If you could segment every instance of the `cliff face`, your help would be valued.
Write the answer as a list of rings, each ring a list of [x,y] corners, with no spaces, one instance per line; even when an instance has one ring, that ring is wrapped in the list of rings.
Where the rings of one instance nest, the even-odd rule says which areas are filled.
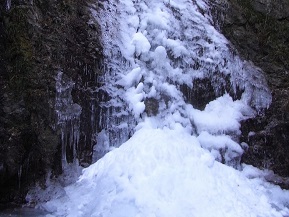
[[[289,177],[289,157],[288,153],[289,149],[289,49],[288,45],[289,41],[289,2],[286,0],[280,0],[276,1],[270,0],[245,0],[241,1],[235,0],[231,0],[227,2],[227,8],[224,13],[222,30],[225,35],[237,49],[243,58],[250,60],[264,71],[269,85],[272,92],[273,100],[269,109],[255,119],[244,122],[242,128],[243,136],[242,140],[250,146],[243,157],[243,162],[262,168],[272,169],[276,173],[284,177]]]
[[[68,149],[66,154],[67,162],[72,161],[75,154],[79,157],[81,165],[86,165],[91,162],[92,138],[97,129],[97,116],[94,124],[90,122],[92,114],[89,104],[97,102],[96,97],[89,91],[90,87],[97,87],[97,78],[100,73],[100,67],[102,60],[102,53],[98,37],[99,33],[99,27],[91,22],[89,1],[66,0],[60,1],[45,0],[23,1],[14,0],[5,2],[1,5],[0,14],[0,129],[0,202],[22,202],[24,195],[30,185],[43,178],[49,169],[53,175],[61,174],[61,152],[62,146],[69,142],[60,137],[71,137],[72,117],[61,124],[55,110],[59,107],[76,107],[81,108],[81,113],[78,118],[79,136],[77,140],[78,147],[76,153]],[[61,105],[57,105],[57,83],[70,83],[70,89],[65,97],[70,99],[66,106],[62,100]],[[62,74],[61,81],[57,81],[57,76],[60,72]]]

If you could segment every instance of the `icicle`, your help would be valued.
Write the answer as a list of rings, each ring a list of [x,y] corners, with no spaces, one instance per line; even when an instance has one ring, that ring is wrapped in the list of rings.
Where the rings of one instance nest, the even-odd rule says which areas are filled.
[[[65,138],[66,134],[64,132],[63,126],[61,129],[61,139],[62,155],[62,166],[63,170],[65,168],[67,164],[66,153],[66,142]]]
[[[97,142],[93,149],[93,157],[92,161],[95,162],[99,159],[106,153],[109,151],[109,137],[105,129],[104,129],[96,136],[96,140]]]
[[[18,170],[18,188],[20,189],[21,188],[21,184],[22,170],[22,166],[21,164]]]
[[[10,10],[11,6],[11,0],[6,0],[6,9],[7,11]]]
[[[67,146],[71,147],[73,152],[73,162],[75,162],[77,155],[76,151],[79,139],[80,116],[82,108],[77,104],[73,102],[72,98],[71,93],[74,83],[69,80],[63,80],[63,72],[59,71],[56,77],[56,99],[55,108],[57,116],[57,122],[61,132],[62,159],[62,168],[65,169],[67,165]]]

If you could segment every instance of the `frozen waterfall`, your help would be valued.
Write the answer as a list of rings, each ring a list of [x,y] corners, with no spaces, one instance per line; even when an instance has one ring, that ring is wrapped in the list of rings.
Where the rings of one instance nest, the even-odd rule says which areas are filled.
[[[179,123],[189,131],[198,135],[205,131],[212,137],[225,134],[230,134],[237,138],[239,134],[239,122],[249,117],[254,116],[256,112],[268,107],[271,101],[271,95],[261,71],[250,62],[241,60],[234,52],[226,38],[217,31],[218,26],[210,12],[211,3],[207,1],[168,1],[103,1],[98,11],[92,10],[96,20],[101,24],[105,58],[105,72],[102,79],[105,84],[101,87],[110,95],[111,100],[102,105],[108,110],[104,126],[108,135],[109,145],[117,147],[128,139],[134,132],[134,127],[147,117],[154,116],[160,121],[160,127],[166,126],[172,128],[175,123]],[[194,104],[189,104],[190,93],[198,88],[198,84],[193,81],[209,79],[215,95],[221,97],[217,100],[225,106],[214,113],[214,106],[209,106],[203,111],[194,108]],[[231,127],[216,122],[231,122]],[[222,114],[229,116],[227,120],[222,120]],[[227,106],[237,108],[230,111],[226,110]],[[238,99],[238,90],[242,92]],[[232,140],[233,146],[237,146]],[[226,146],[229,150],[231,145]],[[189,91],[184,92],[184,88]],[[211,114],[210,118],[207,113]]]
[[[240,163],[240,158],[246,144],[239,144],[240,128],[241,121],[254,116],[270,105],[271,95],[261,71],[249,61],[242,60],[230,45],[229,41],[218,31],[218,24],[211,13],[211,8],[216,6],[217,2],[202,0],[113,0],[99,2],[90,8],[94,18],[91,22],[98,22],[101,26],[105,58],[104,65],[104,74],[100,79],[103,85],[99,88],[108,94],[109,100],[102,102],[102,123],[103,129],[96,140],[99,146],[94,150],[95,160],[102,156],[102,152],[111,151],[85,170],[76,183],[66,187],[62,195],[40,206],[56,216],[133,217],[206,217],[210,216],[223,217],[239,216],[280,217],[289,215],[286,200],[289,196],[289,192],[268,183],[262,179],[269,173]],[[202,80],[209,80],[214,97],[203,108],[197,107],[190,99]]]

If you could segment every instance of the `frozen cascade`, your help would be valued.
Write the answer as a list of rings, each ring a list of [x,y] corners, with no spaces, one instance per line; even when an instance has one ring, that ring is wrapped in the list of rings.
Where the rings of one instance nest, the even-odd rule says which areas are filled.
[[[95,138],[97,142],[93,157],[97,162],[85,169],[77,182],[64,188],[63,194],[39,206],[52,213],[51,216],[90,217],[205,217],[211,216],[222,217],[242,216],[261,217],[282,217],[289,216],[288,201],[289,193],[263,180],[269,173],[248,165],[240,164],[240,157],[246,144],[240,145],[238,139],[240,135],[240,122],[255,115],[271,104],[271,95],[261,71],[250,62],[241,60],[233,51],[228,42],[217,30],[210,9],[211,1],[194,0],[112,0],[99,2],[91,7],[92,14],[101,26],[105,60],[103,76],[98,78],[103,85],[97,90],[107,94],[102,103],[100,125],[102,129]],[[193,104],[189,103],[181,89],[184,85],[191,90],[198,88],[196,79],[205,79],[210,80],[217,97],[207,103],[204,109],[199,109]],[[63,91],[58,91],[60,113],[65,117],[66,110],[62,111],[61,106],[65,100],[65,94],[69,94],[71,85],[58,85]]]
[[[71,94],[72,89],[74,85],[72,81],[63,79],[63,72],[59,71],[56,78],[56,92],[55,109],[57,116],[57,124],[60,130],[61,134],[62,159],[62,168],[65,169],[67,165],[67,153],[68,153],[67,149],[71,150],[72,154],[70,162],[75,162],[77,158],[76,153],[77,147],[79,140],[79,125],[81,110],[82,110],[81,106],[73,102]]]
[[[123,71],[130,67],[130,64],[122,55],[117,44],[111,43],[118,38],[112,38],[108,39],[108,37],[117,36],[113,33],[118,30],[115,29],[117,24],[117,20],[104,19],[106,20],[103,24],[101,21],[102,26],[103,38],[105,38],[103,45],[105,48],[103,52],[105,57],[103,65],[104,65],[103,74],[98,77],[98,83],[103,84],[98,91],[103,91],[108,95],[109,99],[100,103],[100,123],[97,124],[102,127],[103,130],[98,134],[96,140],[101,140],[104,138],[108,139],[106,141],[110,146],[117,147],[127,140],[129,138],[136,123],[136,122],[133,116],[129,111],[123,97],[125,93],[125,90],[121,89],[117,83]],[[98,16],[110,16],[105,14],[100,14],[92,9],[93,14],[98,14]],[[96,20],[100,19],[96,16],[95,16]],[[99,147],[95,147],[95,149],[99,149]],[[104,152],[109,150],[105,149]],[[105,22],[110,22],[109,24]]]
[[[134,132],[134,127],[147,116],[156,115],[161,118],[163,126],[169,126],[172,119],[180,116],[177,121],[198,135],[206,129],[198,126],[195,119],[197,111],[187,102],[186,98],[190,98],[190,92],[197,88],[197,84],[193,85],[196,79],[209,79],[217,96],[221,96],[228,92],[236,96],[239,89],[242,93],[240,99],[234,101],[244,104],[243,119],[254,115],[271,104],[271,95],[261,70],[254,66],[251,62],[242,60],[234,52],[226,38],[217,31],[218,26],[210,12],[210,1],[187,1],[183,0],[177,1],[133,1],[123,0],[121,1],[104,1],[98,11],[92,10],[95,18],[101,25],[103,35],[102,40],[105,57],[103,83],[102,89],[107,92],[111,100],[103,104],[106,111],[104,127],[106,131],[110,146],[118,146],[128,139]],[[234,136],[236,142],[239,134],[239,126],[233,130],[215,129],[209,132],[213,135],[227,133]],[[181,89],[184,85],[190,89],[186,97]],[[230,98],[235,96],[223,95]]]

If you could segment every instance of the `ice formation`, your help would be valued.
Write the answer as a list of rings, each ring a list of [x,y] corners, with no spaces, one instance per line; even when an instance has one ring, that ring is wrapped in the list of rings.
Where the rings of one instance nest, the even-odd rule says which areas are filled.
[[[210,2],[203,0],[114,0],[101,2],[98,11],[91,10],[96,20],[101,24],[105,59],[105,72],[101,89],[106,91],[112,99],[102,104],[107,111],[104,127],[97,140],[102,149],[95,148],[95,155],[103,157],[85,170],[76,183],[66,187],[62,196],[41,205],[55,216],[136,217],[193,217],[224,216],[279,217],[289,215],[287,198],[288,192],[263,180],[264,173],[247,165],[241,165],[240,160],[243,150],[238,141],[241,121],[253,116],[271,103],[271,95],[261,71],[250,62],[242,60],[233,52],[226,38],[217,31],[217,26],[210,12]],[[192,85],[194,80],[206,78],[211,80],[215,92],[220,96],[207,104],[204,110],[197,109],[186,101],[179,87],[184,84],[190,88],[199,88]],[[242,94],[238,100],[224,90],[229,81],[232,90],[242,90]],[[111,151],[104,156],[106,150]]]

